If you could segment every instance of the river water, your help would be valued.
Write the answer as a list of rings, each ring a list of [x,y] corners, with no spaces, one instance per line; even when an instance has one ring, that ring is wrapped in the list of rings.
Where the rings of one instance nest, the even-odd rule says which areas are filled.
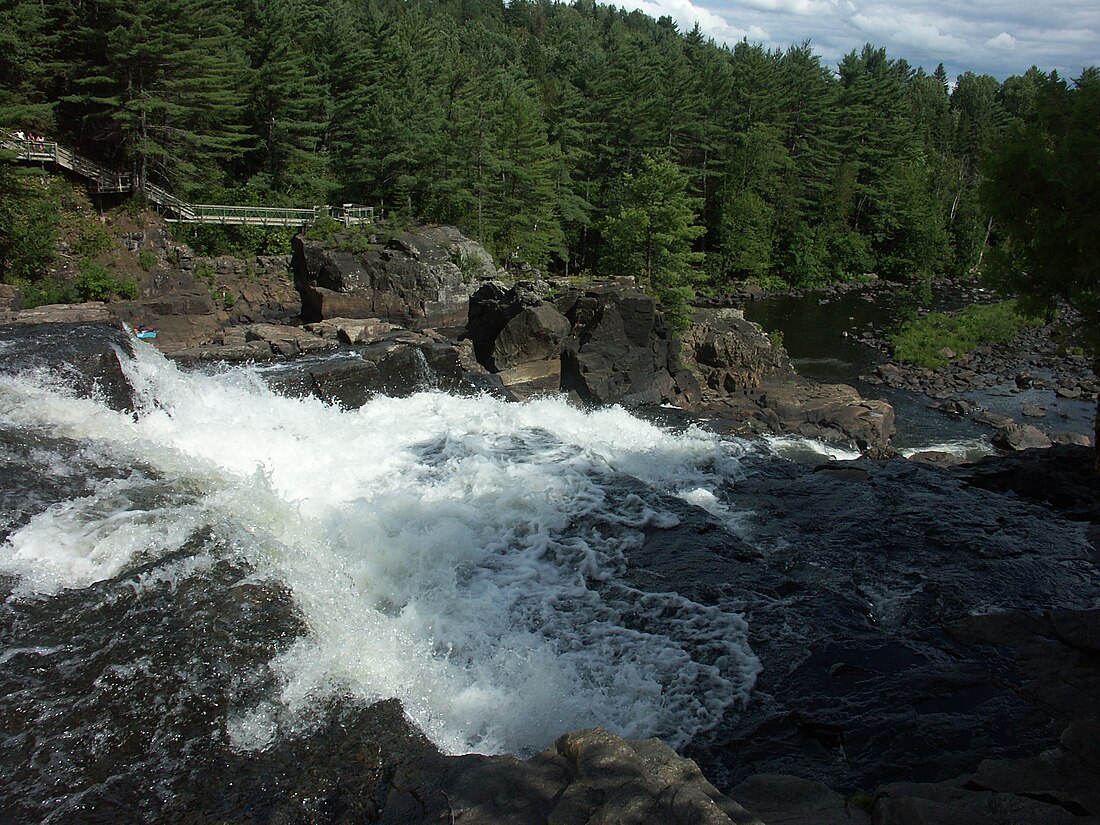
[[[904,321],[915,317],[919,311],[949,311],[969,303],[987,303],[997,298],[980,286],[938,286],[934,292],[913,288],[854,290],[830,296],[778,296],[746,304],[745,317],[769,331],[779,330],[794,367],[803,376],[827,383],[845,383],[855,386],[865,397],[886,400],[895,408],[898,431],[893,443],[905,454],[921,449],[941,449],[972,460],[992,452],[989,429],[962,417],[946,415],[930,406],[931,398],[861,380],[887,358],[881,351],[859,340],[862,334],[872,330],[879,337],[896,332]],[[967,392],[963,397],[974,406],[1026,421],[1021,411],[1024,404],[1042,404],[1049,412],[1046,428],[1091,434],[1094,407],[1087,402],[1057,399],[1052,391],[1024,390],[1009,382],[986,391]],[[1041,369],[1027,365],[1036,378],[1049,377]]]
[[[629,737],[658,736],[693,753],[720,783],[803,751],[769,747],[763,733],[800,701],[830,695],[812,676],[791,676],[826,639],[879,637],[927,627],[932,614],[1087,601],[1091,587],[1081,531],[1067,530],[1040,569],[1021,560],[1027,548],[1048,543],[1049,524],[1021,504],[974,515],[991,498],[909,467],[886,471],[878,482],[833,502],[836,480],[790,458],[807,445],[723,438],[700,427],[648,422],[617,408],[582,411],[554,398],[516,404],[425,389],[402,399],[378,396],[358,410],[279,395],[254,368],[207,374],[181,371],[146,344],[123,364],[138,401],[133,415],[72,391],[62,374],[38,370],[0,377],[0,579],[5,597],[0,614],[0,815],[12,823],[178,819],[182,788],[209,785],[227,758],[256,759],[323,727],[335,709],[397,697],[411,721],[444,753],[536,753],[567,730],[598,724]],[[934,642],[901,643],[893,636],[883,659],[900,682]],[[928,512],[976,526],[979,536],[921,538]],[[984,715],[950,721],[961,738],[1017,708],[1002,703]],[[897,489],[921,489],[928,500],[900,512]],[[868,744],[868,767],[850,781],[865,781],[887,771]],[[835,779],[835,758],[820,752],[810,774]],[[967,578],[970,552],[1004,560]],[[886,505],[895,509],[886,523],[869,527],[863,522]],[[752,740],[760,750],[748,762],[735,743]],[[890,690],[877,690],[866,704],[891,705]],[[885,709],[868,730],[898,724]],[[1008,730],[1004,748],[1033,741]],[[933,772],[958,767],[935,752]],[[925,556],[932,572],[918,572],[916,558]]]

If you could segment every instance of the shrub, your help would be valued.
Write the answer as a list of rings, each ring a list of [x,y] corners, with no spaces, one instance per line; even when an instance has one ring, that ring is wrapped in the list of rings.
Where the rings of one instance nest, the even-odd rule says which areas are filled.
[[[72,285],[78,301],[106,301],[116,296],[131,299],[137,298],[137,285],[132,279],[120,279],[105,265],[96,261],[84,260],[80,263],[80,273]]]
[[[73,246],[73,251],[79,258],[92,258],[111,249],[115,242],[103,224],[94,220],[84,219],[80,221],[79,235]]]
[[[891,337],[897,360],[930,368],[944,367],[949,360],[944,351],[951,350],[957,355],[962,355],[983,344],[1004,344],[1010,342],[1024,326],[1037,326],[1042,321],[1023,315],[1013,300],[991,305],[970,305],[954,313],[933,313],[903,325],[899,332]]]
[[[343,231],[345,227],[342,223],[334,219],[328,215],[319,215],[305,230],[304,234],[307,239],[325,242],[331,242],[339,232]]]
[[[143,250],[139,253],[138,260],[139,264],[144,271],[149,272],[157,265],[157,257],[151,250]]]

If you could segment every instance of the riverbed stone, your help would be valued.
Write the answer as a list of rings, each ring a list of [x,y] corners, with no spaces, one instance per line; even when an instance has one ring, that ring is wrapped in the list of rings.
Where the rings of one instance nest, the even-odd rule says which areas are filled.
[[[1032,425],[1011,424],[998,430],[993,439],[993,444],[1004,449],[1019,450],[1050,447],[1052,443],[1051,439],[1042,431]]]
[[[865,810],[822,783],[794,776],[778,774],[755,774],[729,791],[729,796],[769,825],[870,825],[871,817]]]

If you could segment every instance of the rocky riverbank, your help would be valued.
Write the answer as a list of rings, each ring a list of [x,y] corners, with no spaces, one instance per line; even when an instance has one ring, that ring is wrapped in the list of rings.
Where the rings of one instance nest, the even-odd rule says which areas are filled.
[[[596,729],[567,733],[530,761],[506,756],[444,757],[405,720],[396,701],[363,708],[334,708],[330,722],[257,753],[238,753],[219,740],[204,743],[202,767],[175,789],[164,810],[177,821],[384,822],[731,822],[747,825],[874,823],[878,825],[1089,823],[1100,817],[1094,780],[1097,770],[1095,698],[1100,687],[1100,612],[1095,606],[1100,519],[1100,495],[1085,448],[1058,447],[998,457],[950,472],[897,460],[830,464],[815,468],[761,459],[718,493],[747,514],[732,534],[710,510],[675,501],[678,524],[654,524],[627,557],[626,579],[642,592],[674,586],[698,604],[726,605],[735,598],[749,621],[750,641],[764,668],[748,705],[682,756],[656,741],[629,741]],[[45,368],[68,376],[85,395],[104,396],[118,410],[134,403],[120,361],[134,341],[104,318],[102,306],[68,309],[70,323],[23,323],[2,327],[5,373]],[[174,625],[240,615],[273,622],[289,595],[259,579],[248,590],[230,589],[223,605],[200,591],[180,590],[201,609],[157,619]],[[14,474],[3,489],[10,530],[50,503],[41,484],[29,498],[25,475]],[[109,820],[127,798],[121,787],[81,801],[91,815]],[[83,479],[66,475],[49,480],[63,501]],[[21,822],[19,795],[11,795],[3,809]],[[140,598],[124,579],[119,586],[119,603]],[[15,466],[33,472],[33,441]],[[110,750],[111,758],[130,758],[130,751]],[[207,730],[207,717],[199,716],[195,731]],[[5,450],[25,449],[9,437]]]
[[[797,377],[782,349],[735,310],[698,309],[693,327],[681,336],[674,335],[658,305],[629,279],[609,279],[583,284],[537,277],[507,284],[485,250],[450,227],[427,227],[371,234],[337,235],[325,242],[297,236],[291,258],[266,257],[250,261],[199,258],[154,224],[144,233],[128,233],[127,245],[155,257],[158,265],[144,278],[139,299],[105,306],[126,327],[153,326],[159,331],[153,345],[183,364],[302,361],[301,375],[287,379],[284,388],[355,406],[375,392],[410,393],[430,373],[433,384],[454,391],[493,391],[518,399],[544,393],[566,393],[580,405],[671,406],[714,421],[724,430],[741,434],[796,434],[881,456],[889,452],[894,418],[888,403],[864,400],[852,386],[823,384]],[[355,357],[321,364],[317,357],[340,352]]]

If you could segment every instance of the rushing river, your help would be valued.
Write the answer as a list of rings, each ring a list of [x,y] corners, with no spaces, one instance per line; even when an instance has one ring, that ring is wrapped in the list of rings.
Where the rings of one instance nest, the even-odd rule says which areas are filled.
[[[927,776],[959,769],[974,755],[944,756],[945,740],[963,748],[993,721],[993,744],[1008,751],[1045,734],[1039,727],[1020,733],[1004,722],[1021,712],[1013,701],[950,706],[915,720],[895,714],[924,672],[967,657],[937,653],[944,639],[918,634],[942,618],[1014,606],[1086,602],[1095,585],[1079,530],[1051,526],[1036,510],[900,461],[875,471],[814,472],[823,452],[800,442],[730,440],[696,427],[653,423],[616,408],[582,411],[554,398],[517,404],[426,389],[404,398],[378,397],[354,410],[274,392],[261,371],[185,372],[143,344],[122,362],[137,401],[133,414],[71,391],[63,371],[31,370],[0,377],[0,719],[0,817],[12,822],[168,821],[222,796],[227,806],[253,803],[289,770],[257,768],[271,753],[326,729],[336,710],[396,697],[413,723],[444,753],[535,753],[565,731],[597,724],[629,737],[658,736],[694,755],[719,784],[752,770],[805,768],[812,776],[864,785],[895,770]],[[866,748],[851,733],[843,764],[798,731],[806,715],[863,726]],[[877,661],[874,684],[825,678],[847,661]],[[919,731],[900,749],[890,733],[932,723],[951,733],[926,752]],[[252,765],[253,783],[240,803],[225,764]],[[786,458],[800,451],[818,455],[810,465]]]
[[[113,693],[122,690],[161,703],[162,660],[171,660],[173,690],[201,692],[219,675],[233,682],[225,697],[225,732],[237,749],[259,749],[309,726],[328,702],[349,696],[365,702],[397,696],[415,723],[445,752],[533,753],[564,731],[598,724],[632,737],[660,736],[682,746],[747,698],[759,667],[737,611],[694,603],[672,591],[644,593],[623,582],[624,551],[641,543],[643,529],[672,527],[678,518],[661,502],[668,495],[709,509],[734,531],[738,516],[715,496],[723,480],[736,475],[742,446],[696,430],[673,433],[613,408],[584,413],[556,399],[520,404],[427,391],[400,399],[381,396],[356,411],[272,393],[255,371],[240,369],[215,375],[185,374],[144,345],[127,369],[140,398],[136,417],[75,396],[45,377],[2,378],[0,396],[6,465],[31,475],[22,507],[9,508],[0,568],[12,578],[7,618],[17,624],[56,599],[47,627],[20,627],[30,638],[7,634],[3,660],[40,673],[92,666],[81,682],[83,712],[68,720],[67,736],[109,739]],[[199,650],[191,661],[164,650],[185,627],[151,628],[140,652],[104,637],[99,651],[72,644],[68,631],[105,615],[104,624],[127,621],[195,586],[233,590],[268,601],[285,589],[302,629],[285,620],[268,658],[247,660],[256,650],[230,651],[245,667],[228,674]],[[23,684],[20,713],[49,718],[75,700],[62,685]],[[77,791],[85,765],[59,765],[57,779]],[[41,740],[26,755],[40,765],[56,743]]]

